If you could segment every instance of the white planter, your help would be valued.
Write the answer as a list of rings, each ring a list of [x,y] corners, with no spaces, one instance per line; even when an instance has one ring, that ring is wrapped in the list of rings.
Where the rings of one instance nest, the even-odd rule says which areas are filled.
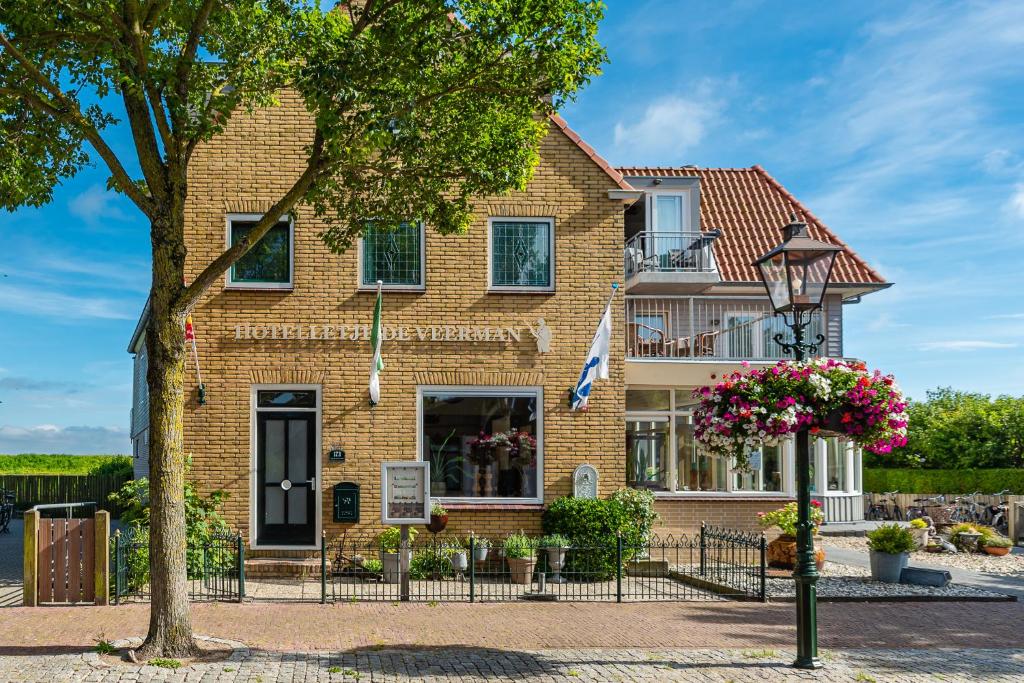
[[[381,551],[380,557],[382,564],[382,574],[385,583],[400,583],[401,574],[400,559],[400,554],[397,552],[385,552]],[[408,563],[411,564],[412,558],[412,549],[406,551],[408,559]]]
[[[566,552],[566,548],[547,548],[548,565],[552,572],[552,576],[549,580],[550,583],[565,583],[565,579],[561,577],[560,572],[564,564]]]
[[[929,537],[929,528],[918,528],[910,527],[909,530],[914,539],[916,545],[919,549],[923,548],[927,545]]]
[[[460,572],[465,571],[468,567],[467,553],[464,551],[452,553],[450,556],[450,560],[453,570]]]
[[[474,561],[478,562],[482,562],[486,560],[488,554],[489,548],[485,547],[476,546],[474,549]]]
[[[909,553],[904,553],[894,554],[871,551],[870,556],[871,578],[875,581],[890,583],[899,583],[901,575],[902,569],[908,565]]]

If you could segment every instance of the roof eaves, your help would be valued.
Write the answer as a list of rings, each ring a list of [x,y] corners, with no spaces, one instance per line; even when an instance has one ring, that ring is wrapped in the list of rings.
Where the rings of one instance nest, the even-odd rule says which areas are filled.
[[[147,325],[150,312],[150,301],[148,297],[142,312],[134,330],[129,344],[127,350],[128,353],[136,353],[136,349],[139,340],[144,332]]]

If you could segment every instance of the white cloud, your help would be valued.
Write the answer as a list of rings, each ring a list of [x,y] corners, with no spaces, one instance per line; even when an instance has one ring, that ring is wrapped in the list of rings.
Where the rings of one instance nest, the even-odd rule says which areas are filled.
[[[1024,313],[1008,313],[1006,314],[1000,314],[988,316],[989,319],[997,319],[1024,320]]]
[[[1024,219],[1024,182],[1016,185],[1009,202],[1009,208],[1015,217]]]
[[[96,225],[110,221],[128,221],[130,217],[121,206],[122,198],[116,192],[104,189],[101,185],[92,185],[71,199],[68,204],[68,209],[71,214],[77,216],[89,225]]]
[[[124,320],[137,318],[138,311],[133,312],[128,310],[124,302],[102,297],[76,296],[39,288],[4,285],[0,287],[0,310],[17,313],[57,319],[85,319],[90,318]]]
[[[703,140],[709,124],[721,108],[720,104],[705,98],[689,99],[677,96],[669,96],[649,104],[641,117],[633,122],[618,121],[614,128],[614,144],[621,152],[630,155],[624,162],[632,163],[645,154],[655,154],[666,163],[679,158]]]
[[[0,453],[14,454],[23,453],[57,453],[81,455],[88,454],[130,454],[130,439],[127,430],[121,428],[88,426],[77,426],[61,427],[50,424],[42,424],[31,427],[22,427],[7,425],[0,425]]]
[[[940,341],[923,343],[918,345],[919,349],[925,351],[967,351],[1016,348],[1017,344],[979,340],[958,340],[954,341]]]

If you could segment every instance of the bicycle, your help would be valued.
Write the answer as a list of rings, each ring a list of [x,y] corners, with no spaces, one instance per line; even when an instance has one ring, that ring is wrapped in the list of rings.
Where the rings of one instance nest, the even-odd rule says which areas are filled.
[[[1009,532],[1008,525],[1008,505],[1005,500],[1005,496],[1009,491],[1009,489],[1005,489],[997,493],[992,494],[993,497],[999,498],[999,502],[993,505],[986,506],[986,515],[990,517],[989,526],[993,527],[1000,535],[1007,536]]]
[[[930,526],[934,526],[934,521],[932,516],[928,514],[927,508],[932,507],[941,507],[946,501],[944,494],[935,497],[925,498],[917,498],[913,501],[916,505],[907,506],[906,516],[907,522],[919,518],[926,520]]]
[[[982,523],[982,518],[976,498],[981,492],[975,492],[971,494],[963,496],[959,496],[954,499],[954,504],[949,516],[950,522],[955,523]]]
[[[885,492],[881,494],[882,498],[880,501],[872,503],[869,508],[866,516],[868,520],[875,521],[891,521],[895,520],[900,521],[904,519],[902,510],[897,503],[894,496],[900,492],[896,489],[895,491]],[[889,507],[891,504],[891,511]]]

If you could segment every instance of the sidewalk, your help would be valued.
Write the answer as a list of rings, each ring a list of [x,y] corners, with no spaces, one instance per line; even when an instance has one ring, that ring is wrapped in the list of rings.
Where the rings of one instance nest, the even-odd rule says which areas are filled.
[[[976,572],[957,568],[949,567],[936,563],[924,562],[914,560],[913,566],[946,570],[950,572],[955,583],[1016,596],[1020,600],[1024,601],[1024,578],[1014,575],[1006,575]],[[828,559],[837,563],[868,568],[870,564],[868,553],[832,546],[826,537],[821,539],[824,548]]]

